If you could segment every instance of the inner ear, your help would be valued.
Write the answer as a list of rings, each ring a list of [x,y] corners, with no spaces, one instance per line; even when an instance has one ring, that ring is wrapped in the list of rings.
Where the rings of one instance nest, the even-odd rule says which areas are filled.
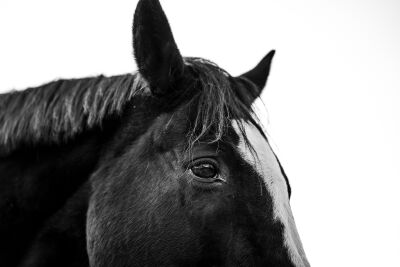
[[[184,69],[183,59],[177,47],[169,24],[165,14],[158,0],[140,0],[135,11],[133,26],[133,42],[135,59],[140,73],[147,81],[153,94],[156,95],[165,95],[169,93],[174,84],[180,77],[183,73]]]
[[[276,51],[272,50],[251,70],[235,78],[237,81],[245,85],[244,87],[248,90],[244,92],[238,92],[244,100],[251,103],[258,97],[260,96],[267,82],[269,76],[272,60]]]

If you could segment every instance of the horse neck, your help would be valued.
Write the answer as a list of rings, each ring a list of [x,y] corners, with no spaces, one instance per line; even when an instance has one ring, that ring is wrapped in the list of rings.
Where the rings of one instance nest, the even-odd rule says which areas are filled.
[[[21,147],[7,156],[0,158],[0,237],[0,258],[12,262],[20,257],[49,218],[63,207],[66,202],[81,186],[87,180],[95,168],[101,153],[103,142],[111,133],[104,129],[97,128],[85,132],[62,144],[45,145],[41,144],[28,147]]]

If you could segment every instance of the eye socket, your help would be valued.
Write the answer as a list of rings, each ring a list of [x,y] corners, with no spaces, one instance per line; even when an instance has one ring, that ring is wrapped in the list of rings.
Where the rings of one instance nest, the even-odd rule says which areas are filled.
[[[216,166],[216,164],[209,162],[201,161],[192,165],[190,169],[192,173],[196,176],[200,178],[207,179],[216,178],[216,177],[218,174],[218,169]]]

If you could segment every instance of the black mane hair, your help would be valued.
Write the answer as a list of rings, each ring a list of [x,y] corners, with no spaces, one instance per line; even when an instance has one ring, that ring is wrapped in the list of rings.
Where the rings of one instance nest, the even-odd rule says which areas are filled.
[[[41,86],[20,91],[16,91],[0,95],[0,147],[3,152],[10,152],[21,144],[35,144],[39,142],[50,143],[57,143],[68,139],[85,130],[101,124],[108,116],[120,113],[123,109],[124,105],[136,95],[141,94],[148,85],[139,73],[108,77],[102,76],[86,78],[54,81]],[[238,83],[225,71],[210,61],[199,58],[185,58],[185,64],[191,71],[192,85],[184,90],[195,90],[194,86],[200,90],[182,93],[191,96],[185,106],[188,110],[195,111],[196,117],[188,137],[188,143],[190,147],[197,141],[211,132],[214,136],[211,142],[221,140],[224,131],[233,118],[255,118],[250,105],[246,105],[238,94],[239,89],[246,89],[250,95],[254,86],[251,82],[247,82],[246,86],[251,88],[238,88]],[[239,122],[239,130],[246,136],[242,126]]]
[[[3,152],[12,150],[22,143],[33,144],[43,141],[56,143],[67,139],[86,129],[90,128],[101,123],[107,116],[120,112],[124,105],[128,101],[138,92],[146,86],[144,80],[137,74],[128,74],[109,77],[102,76],[78,79],[60,80],[48,83],[41,86],[20,91],[15,91],[0,95],[0,147]]]

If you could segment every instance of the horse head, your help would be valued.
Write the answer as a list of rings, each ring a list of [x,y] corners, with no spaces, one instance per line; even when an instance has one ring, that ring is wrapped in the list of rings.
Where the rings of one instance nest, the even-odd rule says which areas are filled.
[[[268,53],[255,68],[235,78],[215,64],[205,59],[182,57],[173,37],[169,24],[158,0],[140,0],[133,21],[134,53],[140,76],[145,84],[142,91],[128,103],[124,109],[120,125],[107,145],[107,149],[90,180],[92,189],[87,216],[87,249],[91,266],[309,266],[299,238],[289,204],[290,192],[289,182],[252,109],[252,104],[260,95],[267,81],[274,52]]]

